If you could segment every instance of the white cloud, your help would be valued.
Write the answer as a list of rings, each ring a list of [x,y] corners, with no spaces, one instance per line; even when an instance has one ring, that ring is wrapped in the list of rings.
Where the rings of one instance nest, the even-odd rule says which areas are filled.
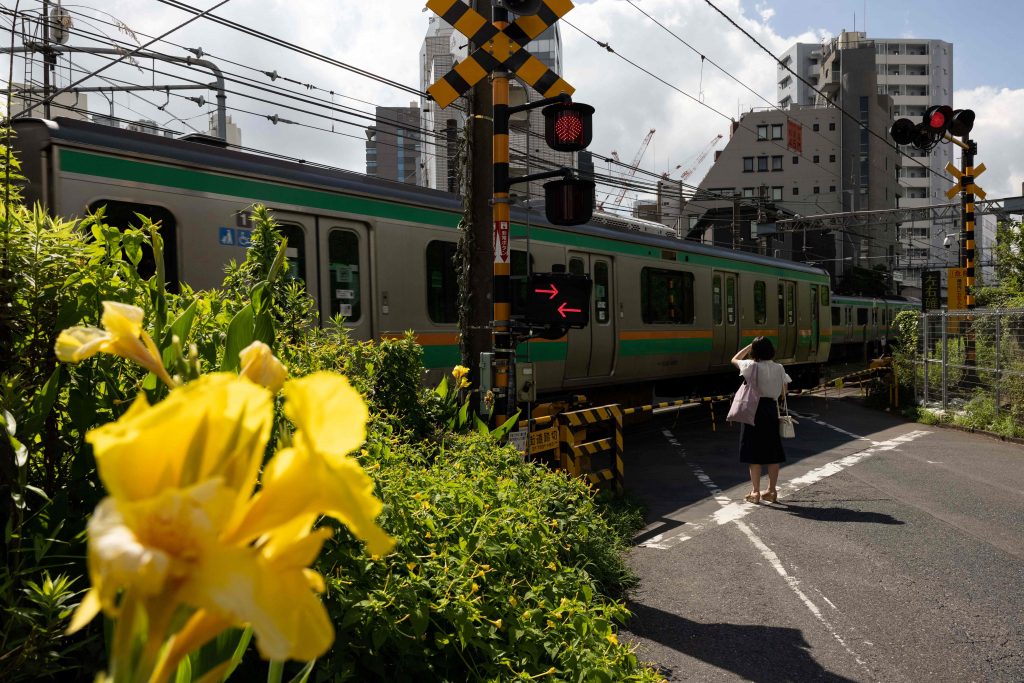
[[[989,85],[969,90],[954,91],[954,105],[959,108],[970,108],[977,114],[971,136],[978,142],[978,153],[975,159],[975,164],[985,163],[986,171],[978,180],[978,184],[985,190],[989,198],[1023,195],[1022,186],[1024,179],[1024,133],[1017,118],[1024,109],[1024,89],[995,88]]]

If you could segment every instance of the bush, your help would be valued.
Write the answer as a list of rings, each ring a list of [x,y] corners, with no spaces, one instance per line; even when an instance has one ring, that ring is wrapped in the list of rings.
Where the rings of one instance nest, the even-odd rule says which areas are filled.
[[[338,632],[335,649],[318,666],[319,680],[524,680],[548,673],[559,679],[587,681],[658,680],[656,675],[639,664],[629,648],[617,643],[614,626],[629,617],[626,608],[607,596],[620,594],[632,577],[622,561],[622,538],[607,522],[585,483],[522,461],[514,449],[497,447],[487,436],[473,435],[452,438],[441,452],[430,452],[430,445],[410,446],[378,439],[369,448],[363,461],[374,473],[385,508],[382,525],[399,540],[396,552],[387,564],[367,562],[352,543],[342,539],[324,555],[319,570],[329,577],[329,603]]]

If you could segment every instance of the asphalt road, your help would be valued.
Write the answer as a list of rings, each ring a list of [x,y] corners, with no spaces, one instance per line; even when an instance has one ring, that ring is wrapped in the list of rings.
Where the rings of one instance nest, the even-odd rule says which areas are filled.
[[[622,637],[637,644],[639,658],[659,666],[668,681],[1024,681],[1024,446],[952,430],[905,422],[848,400],[809,398],[791,400],[791,409],[802,416],[796,440],[786,442],[788,461],[781,471],[779,504],[748,505],[742,498],[749,490],[746,468],[738,462],[738,429],[720,422],[714,432],[705,407],[654,420],[627,433],[626,487],[648,506],[648,527],[638,535],[629,561],[642,580],[629,605],[635,615]]]

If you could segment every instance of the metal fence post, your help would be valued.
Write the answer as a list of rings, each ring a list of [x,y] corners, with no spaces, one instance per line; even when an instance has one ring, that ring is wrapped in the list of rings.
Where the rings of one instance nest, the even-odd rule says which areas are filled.
[[[947,312],[942,314],[941,323],[941,386],[942,408],[944,411],[948,410],[948,385],[947,381],[948,373],[948,319],[949,313]]]
[[[929,334],[930,320],[930,314],[926,313],[922,313],[921,319],[923,328],[923,365],[924,369],[923,378],[923,392],[922,405],[927,405],[929,398],[929,366],[930,344]]]
[[[995,332],[994,351],[995,355],[994,382],[994,391],[995,413],[997,420],[1000,414],[1001,392],[1001,366],[1000,362],[1001,344],[1001,311],[997,309],[993,313],[995,317]]]

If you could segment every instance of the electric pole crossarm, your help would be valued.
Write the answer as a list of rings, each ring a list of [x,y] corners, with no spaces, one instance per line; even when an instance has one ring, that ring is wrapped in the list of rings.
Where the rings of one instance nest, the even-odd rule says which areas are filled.
[[[210,87],[216,91],[217,107],[217,136],[226,140],[226,105],[225,82],[220,68],[214,63],[208,60],[192,57],[180,57],[146,51],[133,51],[130,56],[174,63],[199,66],[210,70],[216,79],[214,85]],[[48,50],[55,53],[77,53],[124,56],[124,51],[116,48],[88,47],[77,47],[57,45],[49,45]],[[0,54],[18,54],[36,52],[36,48],[24,47],[0,48]],[[51,101],[62,92],[71,92],[73,88],[86,93],[75,84],[59,91],[47,99]],[[99,88],[103,91],[109,91],[111,88]]]

